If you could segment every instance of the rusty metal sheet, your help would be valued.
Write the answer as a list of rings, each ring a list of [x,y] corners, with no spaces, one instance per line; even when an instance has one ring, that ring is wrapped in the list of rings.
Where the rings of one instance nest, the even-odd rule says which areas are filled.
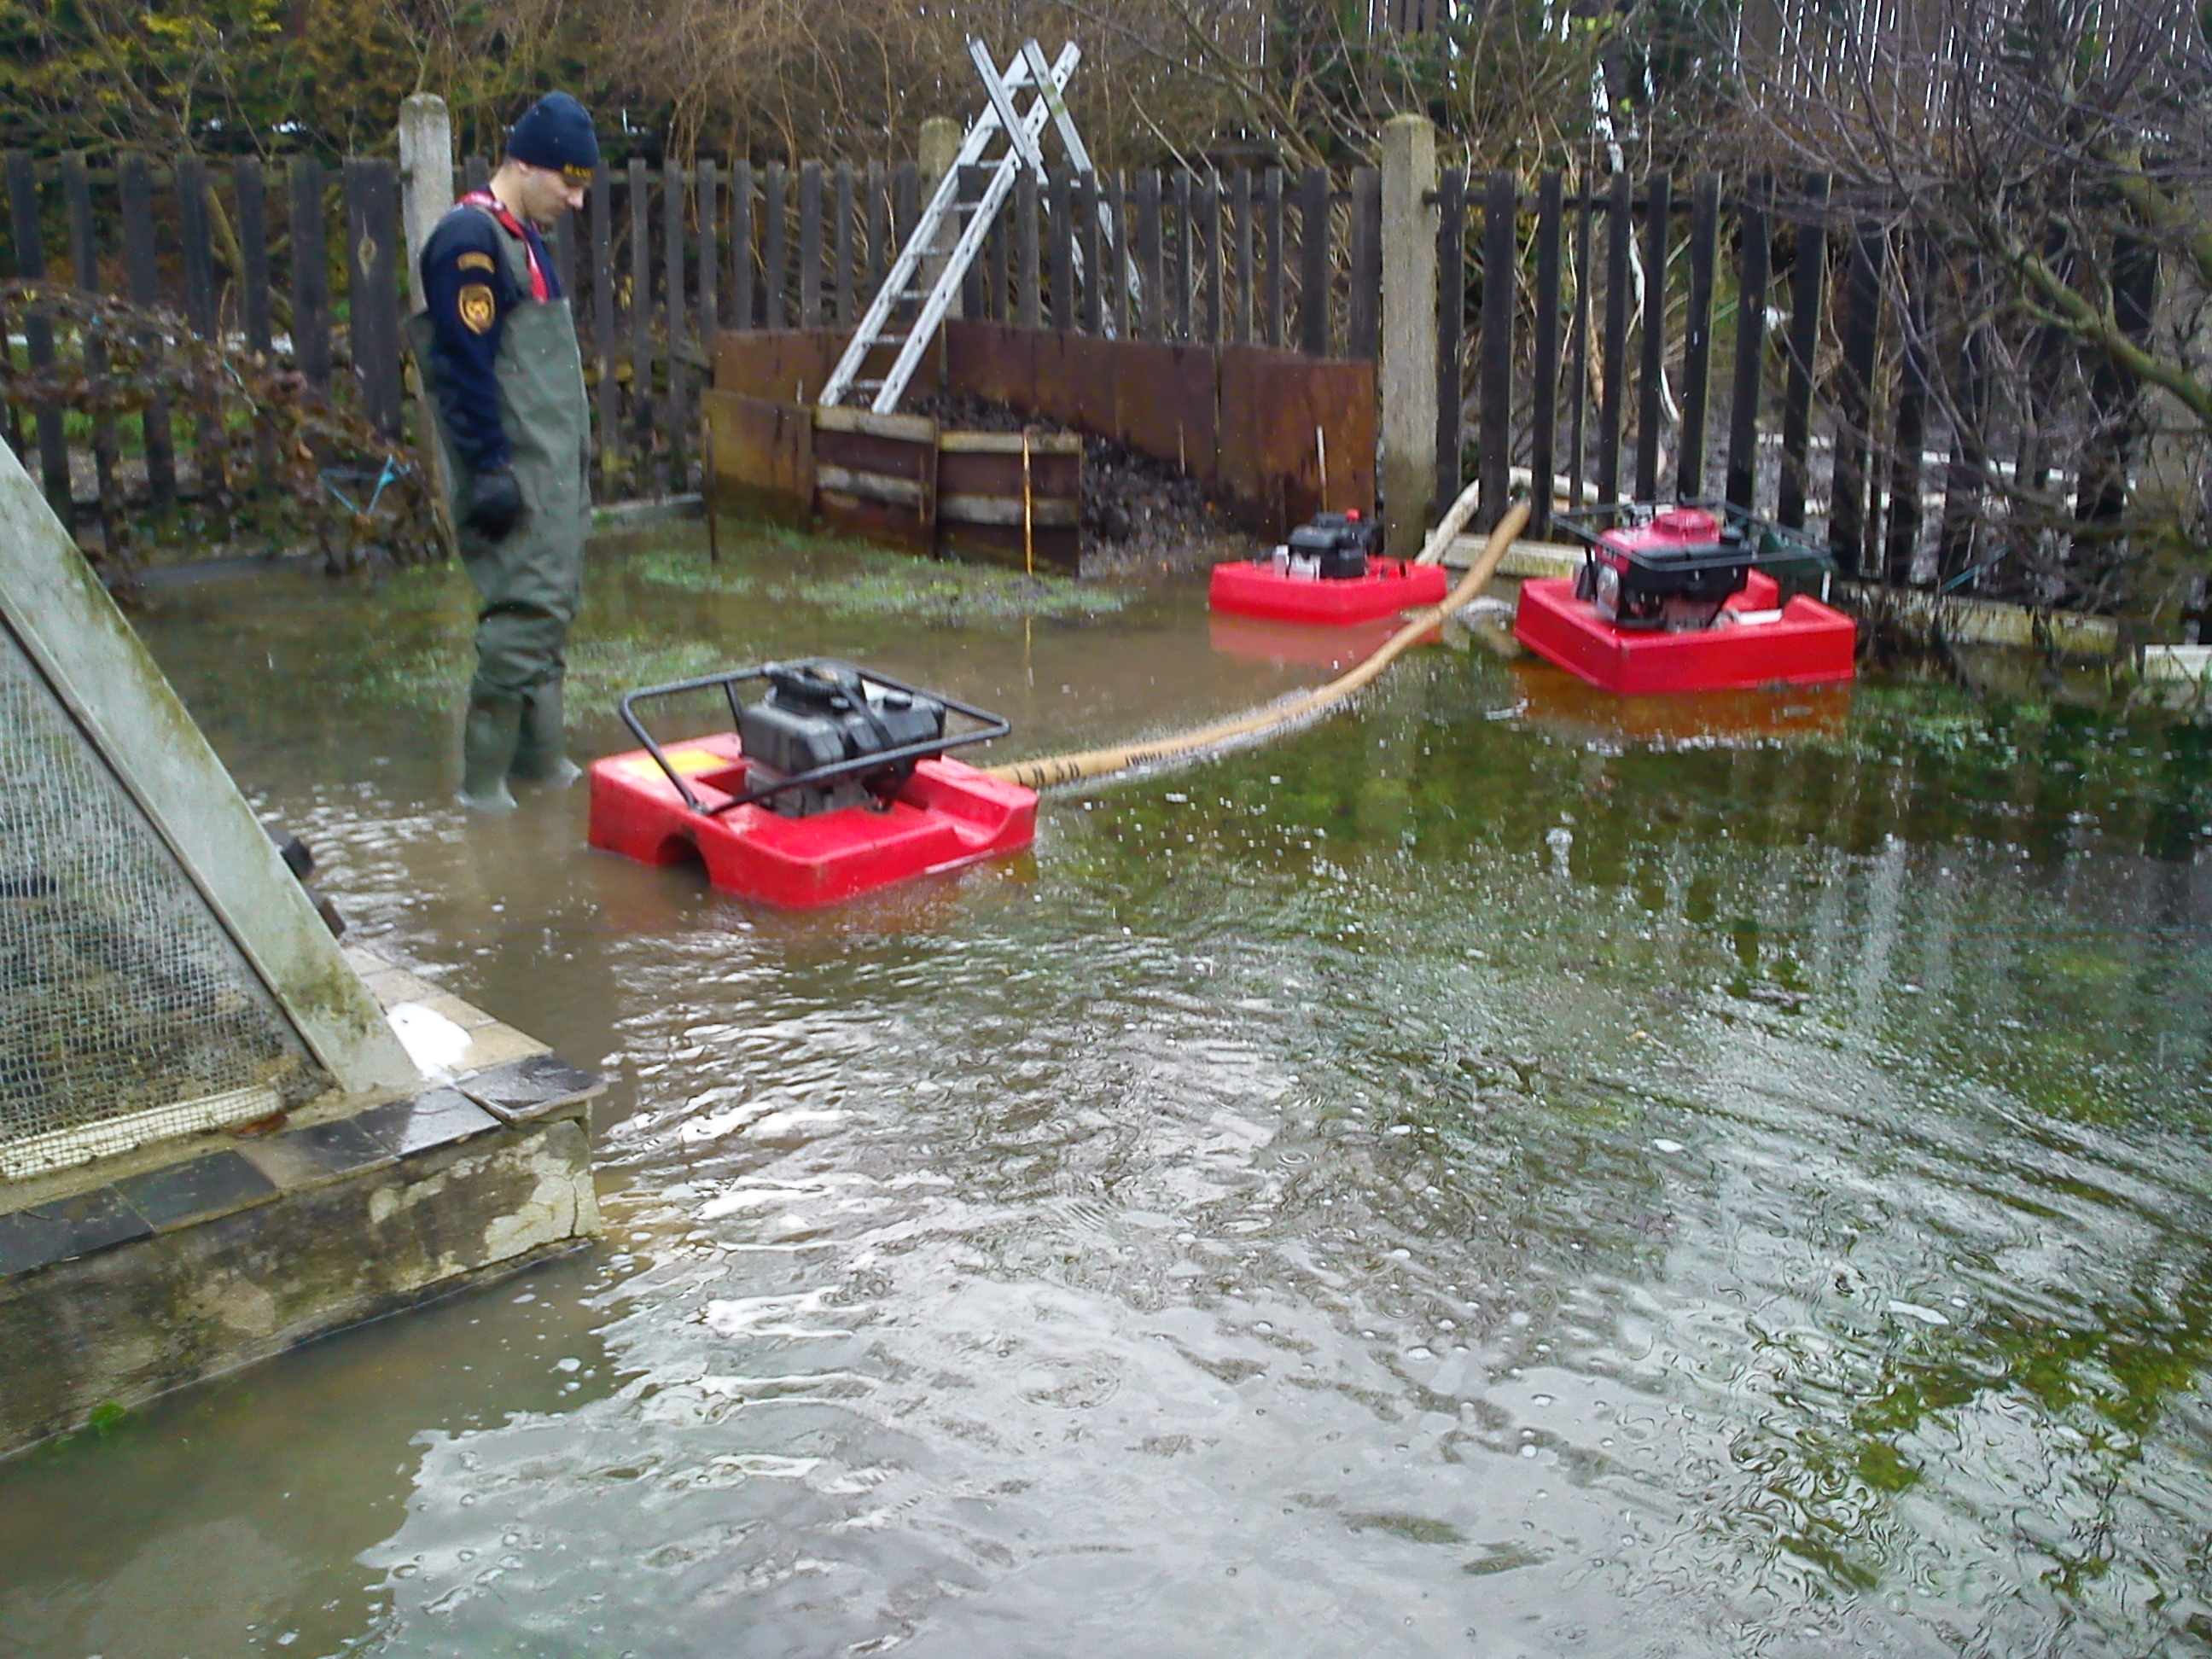
[[[780,403],[811,403],[818,398],[849,337],[849,329],[790,330],[723,330],[718,337],[714,356],[715,388]],[[914,382],[920,388],[936,385],[942,360],[942,344],[933,342],[921,361]],[[871,353],[862,374],[880,376],[895,356],[896,347],[884,347]]]
[[[1261,534],[1279,535],[1320,509],[1373,511],[1375,501],[1376,391],[1374,366],[1363,361],[1321,359],[1257,347],[1231,347],[1223,353],[1218,412],[1223,440],[1222,487],[1242,521]],[[1325,495],[1321,467],[1324,453],[1328,465]]]
[[[1040,331],[981,321],[950,320],[944,325],[945,379],[947,387],[1026,410],[1036,408],[1036,354]]]
[[[943,495],[994,496],[1012,501],[1018,512],[1023,489],[1023,466],[1020,453],[945,450],[939,455],[939,487]],[[1079,453],[1050,453],[1033,451],[1030,461],[1030,493],[1033,501],[1050,499],[1079,500],[1083,463]]]
[[[1025,550],[1024,531],[1019,525],[986,525],[943,519],[939,522],[939,546],[945,553],[1023,569],[1032,556],[1036,568],[1073,576],[1080,573],[1079,528],[1073,526],[1033,526]]]
[[[1179,466],[1211,489],[1217,475],[1215,353],[1203,346],[1137,341],[1119,343],[1112,353],[1115,375],[1116,437],[1129,447]]]
[[[945,551],[1021,568],[1031,558],[1037,566],[1073,574],[1079,568],[1083,459],[1079,448],[1031,449],[1029,529],[1026,549],[1023,523],[1022,468],[1018,434],[945,434],[948,438],[1013,440],[1017,447],[952,447],[939,452],[939,544]]]
[[[702,393],[702,415],[707,423],[720,500],[726,507],[743,514],[805,528],[811,520],[815,488],[811,414],[806,409],[712,389]]]

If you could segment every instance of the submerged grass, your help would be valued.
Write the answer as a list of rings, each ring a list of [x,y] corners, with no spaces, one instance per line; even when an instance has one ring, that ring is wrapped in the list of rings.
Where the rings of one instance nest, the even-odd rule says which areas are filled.
[[[628,561],[624,568],[645,583],[690,593],[746,595],[782,605],[803,605],[839,619],[908,617],[939,624],[1019,617],[1069,619],[1116,614],[1128,605],[1128,593],[1062,577],[902,555],[855,543],[765,528],[749,532],[744,554],[713,564],[694,550],[656,548]]]

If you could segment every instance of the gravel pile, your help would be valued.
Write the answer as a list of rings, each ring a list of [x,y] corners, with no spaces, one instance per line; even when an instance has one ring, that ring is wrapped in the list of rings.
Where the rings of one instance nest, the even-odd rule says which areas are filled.
[[[1091,577],[1203,569],[1220,561],[1251,556],[1259,544],[1206,496],[1199,482],[1176,467],[1104,439],[1085,434],[1085,506],[1081,542],[1083,576]],[[942,393],[909,402],[908,410],[935,419],[941,427],[977,431],[1065,433],[1066,427],[970,394]]]

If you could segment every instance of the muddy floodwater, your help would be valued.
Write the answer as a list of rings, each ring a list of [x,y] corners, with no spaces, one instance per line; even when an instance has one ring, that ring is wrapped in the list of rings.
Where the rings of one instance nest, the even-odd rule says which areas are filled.
[[[487,823],[449,804],[468,616],[461,578],[431,571],[370,586],[291,579],[157,593],[139,619],[159,658],[263,811],[304,833],[358,936],[614,1079],[597,1121],[605,1243],[514,1280],[339,1337],[0,1467],[0,1656],[153,1659],[234,1656],[926,1656],[2148,1655],[2212,1646],[2212,744],[2201,726],[2114,713],[2023,675],[2008,693],[1893,672],[1844,693],[1623,708],[1460,635],[1407,658],[1353,714],[1216,764],[1047,800],[1034,854],[811,916],[771,914],[586,849],[580,791]],[[1007,756],[1112,739],[1243,708],[1327,676],[1285,638],[1210,628],[1195,583],[1025,593],[732,529],[711,573],[696,527],[602,547],[574,658],[579,748],[623,747],[613,690],[717,665],[828,648],[1009,714]]]

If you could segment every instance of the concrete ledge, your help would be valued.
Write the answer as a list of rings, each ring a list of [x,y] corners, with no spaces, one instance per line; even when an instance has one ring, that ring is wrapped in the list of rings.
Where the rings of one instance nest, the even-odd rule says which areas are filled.
[[[210,1133],[0,1188],[0,1350],[9,1360],[9,1388],[0,1391],[0,1455],[81,1425],[102,1408],[137,1406],[172,1389],[247,1364],[310,1339],[530,1265],[585,1243],[599,1225],[590,1162],[588,1108],[602,1080],[555,1058],[544,1046],[365,951],[348,952],[388,1012],[412,1006],[449,1023],[453,1079],[399,1095],[325,1097],[260,1133]]]

